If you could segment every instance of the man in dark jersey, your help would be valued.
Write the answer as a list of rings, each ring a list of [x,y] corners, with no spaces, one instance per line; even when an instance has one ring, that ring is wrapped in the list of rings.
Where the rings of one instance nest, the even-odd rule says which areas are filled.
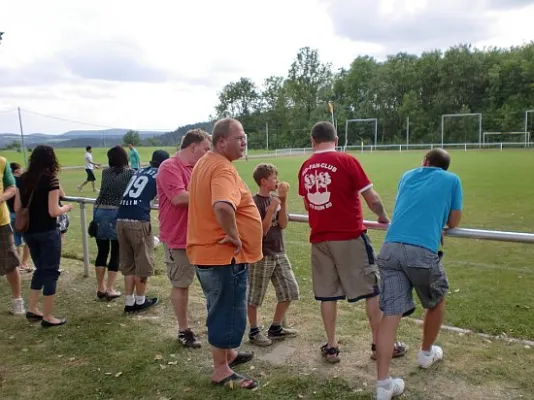
[[[150,165],[137,171],[131,179],[123,195],[118,213],[116,228],[119,245],[120,263],[120,268],[125,280],[125,313],[144,311],[159,303],[158,297],[146,298],[145,294],[148,277],[153,276],[154,254],[154,239],[150,219],[150,213],[151,203],[157,195],[156,178],[159,166],[163,161],[169,158],[169,154],[162,150],[158,150],[153,153]]]

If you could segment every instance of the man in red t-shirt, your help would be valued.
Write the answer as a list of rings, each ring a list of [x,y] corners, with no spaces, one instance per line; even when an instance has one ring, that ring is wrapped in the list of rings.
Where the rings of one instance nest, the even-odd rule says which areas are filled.
[[[359,194],[363,196],[368,206],[378,217],[378,222],[389,223],[389,219],[379,196],[374,190],[372,184],[357,159],[350,155],[336,151],[338,139],[334,126],[328,122],[319,122],[312,128],[311,137],[314,153],[301,167],[298,175],[299,191],[309,215],[309,224],[311,229],[310,240],[312,247],[311,259],[313,287],[315,299],[321,302],[321,310],[328,342],[320,348],[322,353],[328,362],[339,362],[339,347],[336,340],[335,333],[338,300],[346,299],[350,302],[366,299],[366,310],[373,336],[372,358],[376,358],[375,351],[376,335],[383,313],[379,310],[378,269],[375,263],[375,256],[363,222],[362,208]],[[407,347],[402,343],[396,343],[394,356],[403,356]]]
[[[186,254],[186,243],[189,195],[187,190],[194,165],[210,148],[210,139],[207,133],[199,129],[187,131],[182,140],[180,150],[175,156],[161,163],[156,179],[158,196],[159,209],[160,238],[163,243],[167,268],[167,274],[172,286],[171,299],[178,322],[179,329],[178,338],[184,347],[197,348],[201,347],[200,343],[188,325],[187,311],[188,307],[188,290],[195,276],[195,267],[191,265]]]

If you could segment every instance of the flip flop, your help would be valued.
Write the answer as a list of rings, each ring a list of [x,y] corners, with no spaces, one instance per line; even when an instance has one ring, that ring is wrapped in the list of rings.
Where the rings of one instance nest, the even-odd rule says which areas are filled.
[[[236,389],[234,388],[243,389],[254,391],[257,390],[259,386],[257,381],[242,375],[238,374],[234,372],[233,374],[229,376],[218,382],[212,380],[212,384],[219,386],[225,386],[231,389]],[[242,384],[247,383],[244,385]]]
[[[232,368],[238,365],[243,364],[250,361],[254,358],[254,352],[245,351],[243,352],[238,352],[236,358],[229,363],[228,365],[231,369]]]

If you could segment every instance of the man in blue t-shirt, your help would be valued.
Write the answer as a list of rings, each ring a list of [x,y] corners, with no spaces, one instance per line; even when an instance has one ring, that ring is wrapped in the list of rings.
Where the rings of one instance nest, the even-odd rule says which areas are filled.
[[[116,228],[119,245],[120,268],[125,280],[125,313],[144,311],[159,303],[159,298],[145,298],[148,277],[153,276],[154,262],[154,239],[150,219],[150,211],[151,203],[157,195],[156,178],[159,166],[163,161],[169,158],[169,154],[162,150],[158,150],[153,153],[150,166],[137,171],[131,179],[123,195],[118,211]]]
[[[447,277],[441,262],[442,252],[438,251],[444,227],[455,228],[460,224],[463,198],[462,185],[458,176],[447,171],[450,164],[450,155],[442,149],[434,149],[426,153],[421,167],[405,172],[399,183],[397,198],[391,222],[377,260],[381,275],[380,307],[384,314],[379,330],[377,344],[377,400],[388,400],[404,391],[404,381],[399,378],[392,379],[389,374],[392,353],[398,325],[402,317],[412,314],[415,309],[412,293],[414,287],[423,307],[426,311],[422,346],[416,358],[421,368],[428,368],[443,358],[443,350],[434,344],[439,333],[445,310],[444,298],[449,289]]]

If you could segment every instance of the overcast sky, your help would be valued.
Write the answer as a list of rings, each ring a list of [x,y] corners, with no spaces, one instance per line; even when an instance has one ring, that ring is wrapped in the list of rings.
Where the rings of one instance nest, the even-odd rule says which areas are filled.
[[[153,0],[149,1],[123,0],[0,0],[0,30],[5,32],[0,49],[0,132],[18,132],[17,113],[8,111],[17,107],[37,113],[92,124],[119,128],[172,130],[181,125],[206,120],[217,103],[217,93],[225,84],[242,76],[250,77],[259,84],[269,75],[285,75],[299,48],[306,46],[318,49],[322,60],[332,62],[335,67],[348,66],[356,56],[368,54],[378,58],[401,51],[417,52],[469,42],[481,47],[489,45],[503,46],[518,45],[534,39],[534,0],[473,0],[469,3],[458,0],[272,0],[263,2],[246,0]],[[47,118],[23,112],[24,132],[60,133],[73,129],[97,129],[92,126]]]

